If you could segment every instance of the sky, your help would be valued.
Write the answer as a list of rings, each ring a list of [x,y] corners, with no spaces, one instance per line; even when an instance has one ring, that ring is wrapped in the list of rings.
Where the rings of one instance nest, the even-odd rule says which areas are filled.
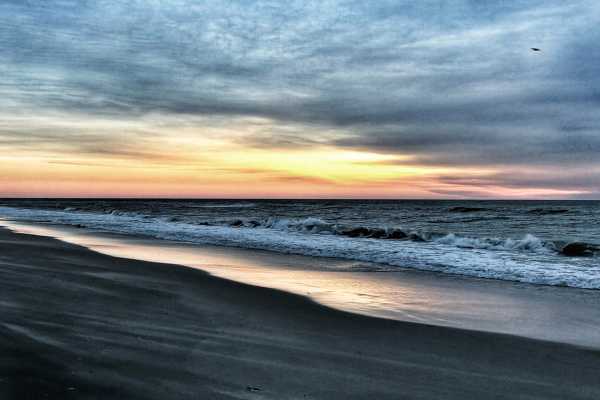
[[[596,0],[496,0],[398,1],[127,0],[1,0],[0,5],[0,197],[403,198],[484,198],[599,199],[600,193],[600,3]]]

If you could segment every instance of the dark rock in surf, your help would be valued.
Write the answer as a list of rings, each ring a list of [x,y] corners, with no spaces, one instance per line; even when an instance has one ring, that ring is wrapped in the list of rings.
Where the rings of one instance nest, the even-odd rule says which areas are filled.
[[[574,257],[589,257],[594,256],[594,253],[600,251],[600,248],[586,243],[578,242],[574,242],[568,244],[562,248],[561,253],[564,255]]]

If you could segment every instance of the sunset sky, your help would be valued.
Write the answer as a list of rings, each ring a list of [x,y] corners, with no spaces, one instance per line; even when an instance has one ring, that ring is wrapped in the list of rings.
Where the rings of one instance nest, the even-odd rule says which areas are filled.
[[[600,4],[597,0],[583,1],[541,0],[304,1],[76,0],[4,0],[0,2],[0,197],[20,196],[231,197],[520,198],[600,198]]]

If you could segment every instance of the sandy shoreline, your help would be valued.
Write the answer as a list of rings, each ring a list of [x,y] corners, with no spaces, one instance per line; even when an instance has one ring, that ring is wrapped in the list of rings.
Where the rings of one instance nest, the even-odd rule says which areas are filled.
[[[318,303],[338,310],[380,318],[462,329],[506,334],[600,349],[600,291],[502,281],[415,270],[410,268],[376,273],[352,271],[357,265],[348,260],[283,254],[275,252],[185,243],[145,237],[119,234],[64,225],[44,224],[1,219],[0,224],[15,232],[56,238],[109,256],[158,263],[176,264],[198,269],[211,275],[242,283],[281,290],[307,297]]]
[[[0,398],[73,398],[174,399],[191,398],[256,399],[439,398],[600,398],[600,352],[577,347],[509,336],[369,318],[326,308],[297,295],[226,281],[189,268],[114,258],[50,238],[18,234],[0,229],[0,353]]]

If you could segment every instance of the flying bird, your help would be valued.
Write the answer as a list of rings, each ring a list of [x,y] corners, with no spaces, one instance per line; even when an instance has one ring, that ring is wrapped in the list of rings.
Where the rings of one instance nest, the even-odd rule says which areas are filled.
[[[541,51],[541,49],[533,47],[530,49],[535,52],[537,52]]]

